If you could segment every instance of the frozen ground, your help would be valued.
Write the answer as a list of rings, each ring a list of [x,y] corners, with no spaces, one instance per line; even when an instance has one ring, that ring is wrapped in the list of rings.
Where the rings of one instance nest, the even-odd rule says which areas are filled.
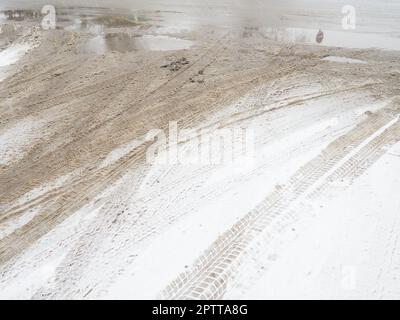
[[[342,192],[332,199],[318,201],[319,210],[300,209],[297,213],[305,219],[293,225],[295,232],[288,231],[285,237],[285,248],[276,252],[271,258],[275,260],[250,291],[245,294],[246,298],[289,299],[300,297],[307,299],[356,299],[362,297],[370,299],[398,299],[400,294],[398,272],[400,261],[400,254],[398,247],[400,228],[399,214],[400,210],[400,199],[392,190],[397,190],[400,186],[399,175],[393,173],[400,171],[400,163],[398,151],[400,145],[396,144],[346,191]],[[244,296],[237,291],[238,296]]]
[[[155,1],[136,3],[132,13],[126,14],[126,1],[115,4],[124,10],[72,9],[62,11],[58,30],[44,31],[37,28],[37,20],[28,17],[18,20],[2,18],[16,33],[1,36],[0,65],[5,67],[0,89],[0,298],[15,299],[133,299],[221,299],[400,298],[399,200],[396,191],[400,186],[400,104],[399,93],[400,69],[396,2],[384,1],[380,12],[375,1],[364,2],[359,29],[347,33],[340,29],[340,1],[315,5],[315,1],[279,1],[249,6],[239,1],[231,6],[227,3]],[[199,150],[208,150],[209,142],[201,137],[222,132],[233,134],[234,146],[246,146],[246,152],[233,160],[220,162],[206,157],[198,161]],[[177,152],[181,163],[148,163],[147,154],[155,141],[146,138],[151,130],[162,129],[170,142],[176,122],[180,136],[169,148],[158,148],[159,161]],[[321,27],[325,32],[325,42],[316,45],[314,38]],[[269,21],[257,5],[274,13]],[[0,3],[4,7],[16,6],[18,2]],[[203,15],[206,10],[215,12],[215,16]]]

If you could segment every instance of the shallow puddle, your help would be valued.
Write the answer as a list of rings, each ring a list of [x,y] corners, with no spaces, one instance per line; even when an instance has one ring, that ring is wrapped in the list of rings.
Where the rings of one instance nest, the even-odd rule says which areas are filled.
[[[374,48],[392,50],[400,50],[400,37],[396,37],[389,28],[386,32],[374,33],[375,28],[370,28],[371,32],[358,32],[341,30],[333,31],[340,25],[330,23],[331,30],[324,30],[325,26],[329,24],[321,25],[322,30],[312,29],[319,24],[300,24],[299,12],[293,9],[294,3],[284,10],[279,11],[276,7],[272,7],[265,12],[260,9],[270,8],[268,4],[258,10],[256,6],[252,7],[243,2],[241,6],[235,9],[228,6],[180,5],[167,4],[151,6],[145,10],[135,3],[126,7],[112,8],[84,8],[74,7],[59,9],[57,13],[57,20],[61,28],[71,31],[92,33],[95,37],[91,40],[87,47],[90,52],[106,52],[110,50],[116,51],[151,50],[162,51],[184,49],[190,47],[190,42],[177,38],[160,36],[166,34],[174,35],[198,29],[202,26],[209,25],[230,30],[244,30],[248,27],[255,27],[262,33],[265,38],[278,41],[326,46],[365,49]],[[139,38],[128,39],[124,36],[119,36],[114,39],[109,39],[103,36],[105,29],[122,28],[131,29],[144,25],[153,26],[153,32],[161,35],[155,36],[150,35]],[[40,17],[40,11],[28,10],[3,10],[0,15],[0,20],[21,20]],[[287,27],[292,24],[305,26],[307,28]],[[299,25],[294,23],[288,17],[299,19]],[[328,14],[321,9],[321,14]],[[274,24],[278,27],[268,27]]]
[[[181,39],[175,37],[164,35],[138,35],[134,34],[137,28],[145,25],[151,19],[155,24],[157,13],[151,18],[143,13],[128,12],[124,14],[119,11],[115,11],[112,15],[109,11],[100,9],[87,9],[81,12],[79,17],[73,15],[76,11],[73,9],[64,11],[62,16],[71,18],[63,29],[70,31],[90,33],[94,36],[78,51],[86,53],[103,54],[114,51],[122,53],[141,50],[156,51],[166,51],[187,49],[194,45],[192,41]]]
[[[166,51],[188,49],[194,44],[191,41],[167,36],[155,36],[151,35],[137,36],[132,36],[125,33],[117,33],[113,34],[98,35],[89,40],[83,47],[81,51],[87,53],[103,54],[114,51],[123,53],[128,52],[141,50],[156,51]]]
[[[374,48],[392,50],[400,50],[400,38],[393,37],[385,35],[370,33],[359,33],[348,31],[334,31],[326,30],[328,31],[298,28],[266,28],[262,30],[263,35],[268,39],[278,41],[306,44],[315,44],[325,46],[340,47],[358,49],[367,49]]]
[[[93,9],[89,11],[82,11],[86,13],[77,14],[77,12],[61,11],[60,15],[64,21],[70,22],[63,28],[71,31],[77,31],[92,32],[97,29],[114,28],[123,28],[136,27],[141,25],[145,23],[146,19],[143,15],[140,15],[135,13],[123,14],[119,13],[111,14],[112,13],[104,14],[108,11],[101,11]]]

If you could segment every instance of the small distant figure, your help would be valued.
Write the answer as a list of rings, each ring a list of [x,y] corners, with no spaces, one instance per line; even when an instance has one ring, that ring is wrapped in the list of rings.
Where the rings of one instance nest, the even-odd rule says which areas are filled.
[[[318,44],[322,43],[324,38],[324,34],[322,30],[319,30],[316,36],[316,41]]]

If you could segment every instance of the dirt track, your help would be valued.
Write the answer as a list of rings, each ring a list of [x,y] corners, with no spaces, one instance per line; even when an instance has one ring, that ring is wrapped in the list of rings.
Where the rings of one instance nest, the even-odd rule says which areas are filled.
[[[319,133],[270,157],[262,163],[262,169],[326,143],[324,151],[295,170],[284,185],[267,192],[261,204],[243,214],[240,220],[233,224],[201,250],[206,252],[187,270],[176,270],[176,276],[184,273],[163,291],[162,298],[223,298],[229,281],[234,278],[241,259],[253,251],[261,234],[268,234],[264,240],[276,233],[269,229],[271,224],[285,224],[290,217],[290,205],[300,197],[305,196],[319,183],[315,192],[322,192],[326,186],[343,177],[355,178],[370,166],[386,149],[400,140],[399,120],[358,150],[361,143],[397,117],[400,111],[399,89],[400,63],[397,52],[370,50],[342,49],[275,42],[267,39],[262,29],[248,28],[233,31],[205,29],[177,35],[183,39],[195,42],[190,49],[167,51],[136,50],[132,52],[109,51],[99,54],[82,50],[92,37],[90,33],[64,29],[45,31],[26,23],[13,22],[22,25],[22,32],[13,42],[33,43],[35,47],[15,65],[8,78],[0,83],[0,136],[4,137],[22,124],[19,135],[2,141],[11,152],[0,165],[0,273],[0,291],[6,292],[14,277],[21,276],[40,262],[60,250],[65,252],[53,278],[28,290],[30,297],[60,298],[101,297],[125,270],[125,266],[134,265],[138,249],[182,219],[195,213],[194,209],[208,201],[217,201],[229,187],[218,184],[207,189],[201,188],[215,168],[198,168],[191,170],[174,166],[156,173],[144,160],[148,143],[132,149],[112,161],[105,161],[113,151],[142,137],[153,128],[166,129],[170,121],[177,121],[181,128],[228,128],[234,126],[257,127],[256,150],[301,129],[338,115],[349,113],[340,124],[329,126]],[[70,218],[89,206],[89,212],[96,212],[96,219],[59,237],[52,234]],[[126,26],[105,28],[105,34],[126,33],[137,37],[155,33],[155,27],[143,21],[126,31]],[[359,65],[327,62],[320,59],[331,55],[359,59],[368,63]],[[183,58],[188,62],[172,69],[163,67]],[[143,183],[150,172],[153,180],[143,191]],[[255,168],[240,183],[257,175]],[[383,102],[389,102],[375,111],[372,106]],[[95,279],[98,273],[104,274],[104,280]],[[42,241],[54,242],[51,246],[43,246]],[[350,113],[361,108],[363,113]],[[356,148],[356,153],[345,159]],[[19,138],[27,140],[20,144]]]

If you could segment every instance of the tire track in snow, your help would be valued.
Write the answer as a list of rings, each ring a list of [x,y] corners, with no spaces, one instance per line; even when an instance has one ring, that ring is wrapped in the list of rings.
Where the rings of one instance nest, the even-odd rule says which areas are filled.
[[[393,139],[390,129],[398,123],[398,115],[394,119],[387,114],[382,113],[371,117],[346,135],[338,139],[327,148],[323,154],[299,170],[290,180],[287,186],[278,188],[255,209],[249,213],[230,229],[223,234],[196,262],[190,270],[183,273],[161,293],[162,297],[168,299],[222,299],[229,281],[234,275],[235,271],[244,255],[250,250],[249,245],[258,237],[277,219],[282,218],[291,206],[302,197],[309,195],[316,189],[330,184],[329,178],[332,174],[337,175],[347,168],[349,162],[353,163],[352,170],[357,167],[372,154]]]

